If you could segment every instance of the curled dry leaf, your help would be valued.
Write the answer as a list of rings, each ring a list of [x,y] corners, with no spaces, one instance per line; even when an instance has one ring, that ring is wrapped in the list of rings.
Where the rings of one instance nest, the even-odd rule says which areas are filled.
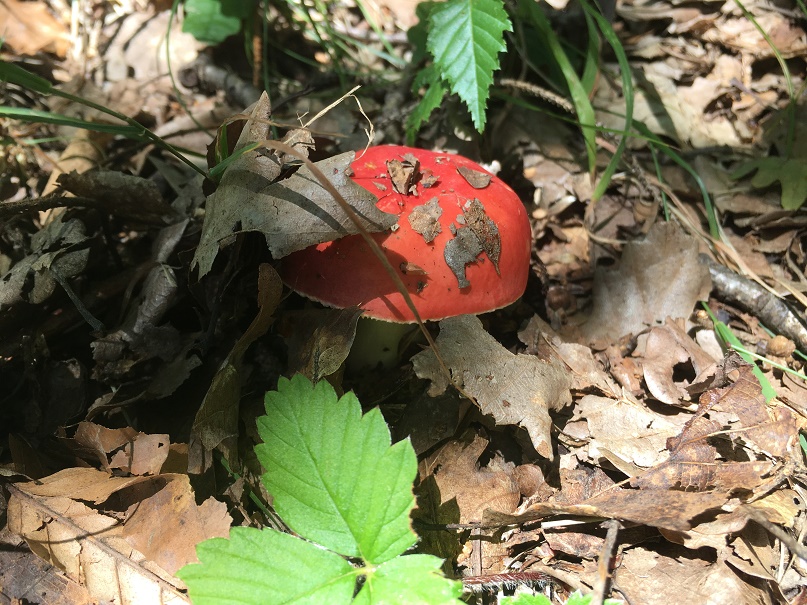
[[[549,410],[558,410],[571,402],[570,388],[571,378],[563,363],[556,359],[543,361],[533,356],[511,354],[483,329],[480,320],[474,316],[465,315],[440,321],[440,333],[436,341],[441,355],[458,385],[475,398],[484,413],[492,415],[498,424],[516,424],[526,428],[537,452],[545,458],[553,458],[550,434],[551,422]],[[412,357],[416,375],[433,381],[429,393],[435,395],[443,393],[449,384],[432,351],[426,350]]]

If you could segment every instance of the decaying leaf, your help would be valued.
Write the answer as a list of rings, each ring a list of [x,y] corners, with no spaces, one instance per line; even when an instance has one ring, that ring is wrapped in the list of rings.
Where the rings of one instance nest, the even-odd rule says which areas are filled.
[[[31,237],[30,254],[15,264],[0,280],[0,308],[23,302],[38,304],[48,299],[56,289],[58,282],[76,276],[84,270],[90,257],[90,239],[86,233],[85,225],[80,220],[67,217],[65,213],[59,213],[42,229],[38,231]]]
[[[455,228],[452,224],[451,228],[454,233],[454,237],[446,243],[444,250],[444,257],[446,262],[458,280],[458,286],[460,289],[469,287],[470,283],[466,276],[466,265],[475,262],[480,253],[483,251],[482,245],[475,233],[468,227]]]
[[[674,223],[656,223],[644,241],[631,243],[625,246],[620,264],[614,269],[597,268],[595,275],[592,312],[582,331],[589,341],[600,340],[612,342],[629,333],[637,334],[648,326],[663,322],[668,317],[677,318],[689,316],[698,300],[708,297],[710,286],[709,269],[698,261],[697,242],[688,236]]]
[[[207,469],[212,462],[210,452],[225,440],[236,437],[238,432],[238,407],[240,399],[241,377],[241,366],[244,354],[250,345],[267,331],[271,323],[282,293],[282,284],[277,273],[271,266],[264,264],[259,268],[258,285],[258,297],[259,312],[245,332],[236,343],[216,375],[195,417],[190,436],[188,473],[200,473]]]
[[[226,170],[217,190],[209,197],[201,239],[192,263],[199,268],[199,277],[204,276],[211,268],[220,247],[226,244],[236,231],[258,231],[264,234],[268,247],[276,259],[312,245],[333,240],[359,231],[332,196],[306,166],[302,166],[288,178],[278,181],[281,169],[280,160],[273,154],[262,154],[260,149],[241,154]],[[396,223],[396,216],[379,211],[376,207],[377,198],[348,178],[354,154],[349,152],[315,163],[361,219],[362,227],[371,232],[379,232]],[[236,146],[237,151],[252,143],[258,143],[269,138],[266,120],[267,104],[259,101]]]
[[[520,500],[518,485],[513,477],[514,464],[501,461],[497,464],[491,464],[483,468],[479,465],[479,459],[489,443],[488,439],[470,433],[458,440],[450,441],[425,460],[422,466],[422,474],[434,476],[438,486],[442,503],[455,499],[459,507],[460,523],[468,523],[481,520],[483,512],[488,509],[504,512],[514,512]]]
[[[571,379],[564,365],[559,360],[543,361],[533,356],[511,354],[484,330],[478,318],[466,315],[440,321],[440,333],[436,341],[443,359],[448,366],[455,381],[477,400],[483,413],[492,415],[498,424],[517,424],[526,428],[537,452],[545,458],[553,458],[550,433],[551,423],[549,411],[561,409],[571,401],[570,389]],[[450,384],[430,349],[414,355],[412,359],[417,376],[433,381],[429,393],[435,395],[443,393]]]
[[[289,372],[303,374],[314,382],[336,373],[347,358],[354,340],[358,320],[362,312],[357,306],[344,309],[305,310],[287,319],[292,324],[287,342],[289,347]]]
[[[518,485],[514,478],[514,464],[505,462],[500,456],[494,457],[485,467],[480,467],[479,459],[490,441],[469,430],[461,439],[450,441],[422,462],[420,472],[423,477],[434,477],[438,491],[432,494],[432,498],[439,494],[440,501],[429,505],[439,510],[449,502],[455,500],[461,524],[481,520],[484,511],[489,509],[504,512],[514,512],[521,498]],[[505,553],[502,544],[486,542],[474,546],[480,548],[481,571],[489,571],[498,567]]]
[[[642,603],[648,605],[666,605],[670,603],[709,603],[717,605],[764,603],[771,603],[765,590],[745,581],[723,560],[713,561],[711,557],[673,545],[662,548],[649,549],[644,547],[637,547],[627,552],[616,570],[615,581],[631,603]]]
[[[647,469],[667,459],[666,440],[678,434],[683,420],[677,423],[672,418],[652,411],[626,398],[617,400],[593,395],[586,395],[576,405],[577,412],[587,421],[590,437],[588,445],[589,456],[596,461],[601,455],[614,462],[613,455],[642,469]]]
[[[692,383],[708,369],[715,366],[715,361],[699,347],[679,325],[668,318],[664,326],[655,327],[645,334],[640,335],[632,357],[640,359],[644,379],[650,394],[660,401],[669,405],[683,405],[691,399],[687,390],[691,381],[682,380],[674,381],[675,369],[689,369],[680,373],[687,374],[693,377]]]
[[[744,366],[737,381],[727,388],[710,391],[702,396],[698,411],[686,424],[680,434],[668,440],[667,445],[670,451],[669,459],[641,476],[633,479],[632,484],[645,489],[683,489],[703,491],[713,490],[728,493],[738,489],[749,494],[763,488],[767,489],[782,480],[781,472],[798,431],[795,416],[785,408],[767,408],[758,382],[753,376],[750,366]],[[735,440],[752,452],[764,455],[767,459],[718,460],[718,444],[728,439]]]
[[[83,173],[73,172],[60,174],[57,181],[61,188],[77,196],[98,200],[104,212],[137,222],[160,225],[177,221],[179,217],[178,213],[164,200],[155,182],[144,178],[111,170],[94,170]]]

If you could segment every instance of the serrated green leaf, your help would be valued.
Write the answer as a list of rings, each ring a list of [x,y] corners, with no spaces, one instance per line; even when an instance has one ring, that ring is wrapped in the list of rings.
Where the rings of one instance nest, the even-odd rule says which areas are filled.
[[[241,30],[242,19],[248,16],[252,3],[239,0],[185,0],[185,17],[182,28],[183,32],[189,33],[200,41],[212,44],[218,44]]]
[[[218,538],[205,541],[197,546],[197,553],[200,563],[184,566],[176,575],[189,586],[189,593],[194,605],[242,605],[246,603],[279,605],[288,604],[301,605],[326,603],[335,605],[350,604],[354,592],[357,570],[341,557],[296,537],[270,529],[259,530],[247,527],[233,527],[229,539]]]
[[[755,160],[744,163],[731,174],[732,179],[738,179],[756,170],[756,175],[750,180],[753,186],[759,188],[767,187],[777,181],[781,184],[782,191],[781,206],[787,210],[795,210],[801,207],[807,199],[807,158],[797,157],[788,158],[775,156]]]
[[[418,20],[407,32],[407,37],[412,48],[412,56],[410,61],[413,65],[417,65],[427,57],[427,50],[428,24],[430,14],[434,7],[439,5],[439,2],[429,1],[425,1],[419,3],[416,7],[415,12]]]
[[[343,555],[362,557],[369,565],[377,565],[398,556],[417,541],[410,526],[409,514],[414,504],[412,484],[416,474],[417,460],[411,445],[406,440],[391,446],[389,430],[377,408],[362,416],[359,402],[351,392],[338,399],[331,386],[324,381],[314,385],[299,374],[290,380],[280,379],[278,390],[266,394],[266,416],[258,418],[258,429],[264,443],[256,447],[256,453],[266,472],[263,478],[277,512],[292,529],[302,536]]]
[[[417,105],[409,116],[406,123],[406,136],[408,145],[413,145],[415,137],[422,125],[427,122],[432,112],[441,104],[446,92],[437,69],[435,65],[430,65],[419,72],[413,82],[413,92],[417,97],[421,88],[425,88],[425,92]]]
[[[544,595],[536,595],[522,594],[516,597],[505,597],[501,602],[502,605],[551,605],[551,601]],[[583,594],[579,591],[574,591],[569,597],[564,605],[589,605],[592,599],[592,594]],[[612,599],[604,599],[604,605],[623,605],[623,601]]]
[[[499,68],[498,54],[505,49],[503,31],[512,31],[512,25],[505,11],[501,0],[449,0],[431,10],[427,45],[443,77],[450,85],[451,91],[458,95],[468,106],[475,126],[480,133],[484,128],[486,104],[493,72]]]
[[[462,605],[458,598],[462,593],[462,583],[446,579],[440,572],[441,559],[428,555],[410,555],[394,559],[377,567],[373,574],[368,576],[355,600],[353,605],[396,605],[415,602],[419,605]]]
[[[516,597],[504,597],[501,601],[501,605],[552,605],[551,601],[544,595],[537,595],[521,594]]]

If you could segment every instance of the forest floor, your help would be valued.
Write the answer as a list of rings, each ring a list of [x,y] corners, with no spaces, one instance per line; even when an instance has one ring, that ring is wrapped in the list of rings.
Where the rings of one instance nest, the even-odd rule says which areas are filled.
[[[413,93],[412,81],[422,60],[406,31],[418,23],[414,1],[316,3],[327,15],[290,0],[225,20],[234,35],[204,43],[190,11],[173,16],[166,1],[0,0],[0,59],[45,79],[60,92],[13,80],[0,83],[0,521],[0,603],[190,602],[176,571],[195,560],[197,542],[228,535],[232,526],[275,527],[255,450],[265,393],[296,373],[355,393],[365,410],[380,409],[395,442],[408,437],[418,457],[416,524],[420,550],[445,559],[444,572],[463,582],[468,602],[489,602],[501,594],[531,589],[561,604],[574,589],[631,603],[807,603],[807,505],[805,457],[807,326],[807,102],[807,15],[801,2],[621,1],[604,10],[619,45],[588,41],[586,14],[575,6],[541,5],[575,67],[592,47],[599,60],[587,79],[597,134],[586,139],[564,90],[552,53],[518,6],[488,103],[486,129],[478,134],[462,101],[449,94],[417,131],[410,120],[425,89]],[[530,224],[530,269],[523,297],[499,310],[423,324],[437,345],[439,360],[414,326],[391,368],[345,368],[360,313],[326,308],[293,292],[283,258],[292,250],[341,235],[327,218],[304,219],[290,211],[269,223],[266,208],[283,206],[268,187],[293,181],[293,170],[264,171],[270,143],[286,136],[319,167],[338,154],[414,139],[414,147],[467,156],[508,184],[520,197]],[[411,171],[404,186],[427,202],[429,171],[398,157]],[[259,146],[233,162],[223,176],[212,169],[236,144]],[[97,106],[138,122],[161,139],[157,142]],[[627,89],[618,62],[623,51],[632,72]],[[467,264],[469,275],[485,262],[476,255]],[[392,168],[380,168],[380,178],[395,180]],[[324,191],[306,199],[331,203]]]

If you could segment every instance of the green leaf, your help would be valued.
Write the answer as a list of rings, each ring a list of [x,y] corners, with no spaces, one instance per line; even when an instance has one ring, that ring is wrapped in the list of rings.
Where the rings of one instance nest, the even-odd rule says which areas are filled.
[[[801,207],[807,199],[807,157],[793,157],[789,159],[782,157],[775,156],[755,160],[744,163],[731,174],[732,179],[739,179],[753,171],[757,171],[751,182],[754,187],[761,188],[767,187],[777,181],[781,184],[782,191],[781,206],[787,210],[795,210]]]
[[[21,120],[32,123],[46,123],[85,129],[100,132],[107,132],[133,138],[139,138],[144,132],[143,128],[123,124],[119,125],[85,121],[80,119],[50,112],[21,108],[0,106],[0,117],[5,117]]]
[[[183,23],[182,30],[194,36],[197,40],[212,44],[216,44],[237,33],[241,30],[242,20],[248,16],[254,4],[240,0],[185,0],[185,18]]]
[[[512,31],[512,25],[505,11],[501,0],[449,0],[431,9],[427,45],[443,77],[450,85],[451,91],[459,96],[468,106],[475,126],[480,133],[484,128],[486,104],[493,72],[499,68],[498,54],[505,49],[503,31]]]
[[[502,599],[501,604],[504,605],[551,605],[551,601],[544,595],[536,595],[522,594],[517,597],[506,597]],[[589,605],[592,599],[592,594],[583,594],[578,590],[571,594],[564,605]],[[612,599],[604,599],[604,605],[622,605],[623,601]]]
[[[522,0],[519,4],[538,31],[563,76],[570,94],[586,145],[588,160],[588,169],[593,175],[596,168],[596,156],[597,152],[595,123],[596,119],[593,107],[590,102],[587,89],[585,89],[550,22],[544,12],[544,8],[532,0]]]
[[[460,582],[449,581],[440,573],[441,559],[428,555],[411,555],[396,558],[379,566],[366,580],[355,600],[353,605],[394,604],[416,603],[420,605],[462,605],[456,600],[462,593],[462,586]]]
[[[189,586],[189,593],[194,605],[220,605],[253,603],[278,605],[292,603],[296,605],[325,603],[338,605],[350,603],[354,592],[357,570],[341,557],[293,536],[270,529],[261,530],[245,527],[233,527],[229,539],[218,538],[205,541],[197,546],[197,553],[200,563],[184,566],[176,575]]]
[[[344,555],[362,557],[368,564],[377,565],[398,556],[417,541],[410,526],[409,514],[414,505],[412,486],[417,466],[416,456],[408,440],[390,446],[389,430],[377,408],[362,416],[360,404],[353,394],[349,393],[338,399],[331,386],[323,381],[315,386],[298,374],[292,380],[280,379],[278,390],[266,394],[266,416],[258,418],[258,430],[265,443],[256,447],[256,453],[266,472],[263,478],[277,512],[292,529],[303,537]]]
[[[413,145],[415,136],[423,124],[427,122],[434,109],[440,106],[446,92],[435,65],[430,65],[419,72],[414,80],[412,89],[415,96],[419,96],[420,89],[425,87],[425,92],[417,105],[409,116],[406,123],[406,136],[408,145]]]
[[[504,597],[501,601],[501,605],[552,605],[551,601],[544,595],[536,595],[522,594],[516,597]]]
[[[53,91],[53,85],[48,81],[16,65],[4,61],[0,61],[0,81],[9,82],[42,94],[51,94]]]

